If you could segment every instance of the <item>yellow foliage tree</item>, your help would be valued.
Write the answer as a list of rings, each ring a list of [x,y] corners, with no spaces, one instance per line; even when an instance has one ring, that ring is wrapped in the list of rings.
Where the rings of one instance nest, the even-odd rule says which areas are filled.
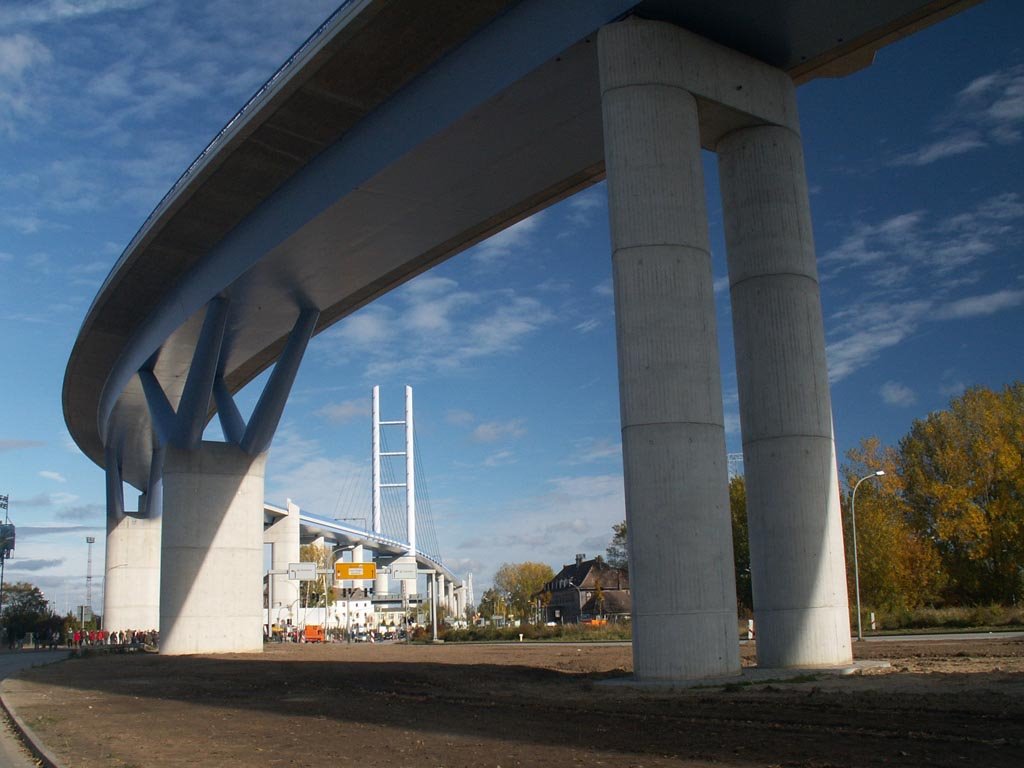
[[[309,606],[318,606],[324,604],[324,596],[327,590],[327,577],[319,576],[316,580],[300,584],[305,604]],[[308,544],[300,547],[299,553],[301,562],[315,562],[318,569],[329,569],[330,549],[318,544]]]
[[[914,422],[910,432],[900,443],[900,468],[914,525],[921,533],[936,542],[943,565],[950,578],[947,597],[960,603],[1018,602],[1024,594],[1024,383],[1018,382],[998,392],[976,386],[950,402],[950,408]]]
[[[500,566],[494,577],[494,586],[504,596],[513,615],[528,622],[536,614],[532,595],[541,591],[544,585],[554,577],[553,569],[547,564],[530,561],[516,564],[505,563]]]
[[[885,476],[860,484],[856,500],[857,545],[862,603],[866,606],[890,610],[915,608],[936,598],[944,582],[940,559],[933,543],[912,527],[910,510],[905,497],[903,479],[899,472],[899,455],[891,448],[883,448],[875,436],[861,441],[859,447],[846,452],[850,463],[842,468],[847,489],[852,490],[858,480],[880,469],[885,471]],[[850,506],[851,499],[848,494],[845,500],[844,528],[847,551],[847,572],[850,596],[854,595],[854,564]]]

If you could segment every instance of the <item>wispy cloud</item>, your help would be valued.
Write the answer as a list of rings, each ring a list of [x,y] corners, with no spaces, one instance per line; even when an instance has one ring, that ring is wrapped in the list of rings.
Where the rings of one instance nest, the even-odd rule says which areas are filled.
[[[930,216],[924,211],[914,211],[893,216],[878,223],[861,223],[835,247],[824,253],[820,260],[822,281],[831,281],[850,271],[860,271],[870,284],[881,290],[891,290],[921,283],[923,278],[930,278],[929,283],[949,288],[973,282],[977,277],[961,271],[1014,241],[1017,223],[1024,218],[1024,201],[1016,192],[997,195],[977,203],[973,208],[948,218]],[[955,283],[949,279],[958,269],[961,273]]]
[[[20,450],[28,448],[41,447],[46,444],[42,441],[18,439],[0,439],[0,453],[4,452]]]
[[[65,558],[53,559],[28,559],[20,560],[15,558],[8,561],[7,568],[13,571],[20,571],[35,572],[57,567],[61,565],[65,562]]]
[[[904,407],[912,405],[917,401],[916,395],[912,389],[904,384],[896,381],[887,381],[880,389],[880,393],[884,402],[890,405],[894,405]]]
[[[34,113],[33,98],[33,89],[27,79],[28,73],[34,68],[47,65],[53,58],[48,48],[32,36],[24,34],[16,34],[11,36],[0,36],[0,132],[10,137],[16,136],[18,122]]]
[[[564,204],[569,211],[561,218],[565,228],[556,235],[559,239],[571,237],[579,230],[590,226],[603,215],[607,208],[607,191],[605,183],[603,182],[580,192],[572,197]]]
[[[455,281],[424,275],[385,298],[346,319],[316,340],[313,347],[338,365],[365,361],[367,378],[378,380],[400,370],[407,376],[411,372],[455,371],[467,368],[479,359],[513,353],[531,336],[555,320],[555,315],[542,301],[509,289],[498,289],[473,293],[461,289]]]
[[[87,504],[75,506],[67,507],[58,511],[55,516],[60,520],[79,521],[102,519],[105,513],[105,509],[104,505],[98,504]]]
[[[896,346],[914,334],[926,323],[955,319],[985,316],[1024,304],[1024,291],[1002,290],[991,293],[969,296],[954,300],[921,300],[902,303],[869,303],[852,305],[843,311],[832,316],[837,328],[827,346],[830,380],[837,382],[873,361],[883,352]]]
[[[622,449],[621,443],[607,438],[583,438],[575,443],[574,450],[568,459],[567,464],[587,464],[609,460],[617,460],[621,457]]]
[[[0,27],[43,24],[48,24],[117,11],[137,9],[149,4],[153,0],[32,0],[28,2],[13,2],[0,8]]]
[[[477,265],[489,268],[493,268],[517,252],[529,246],[544,217],[543,211],[521,221],[501,231],[474,247],[468,252],[470,256]]]
[[[445,421],[450,424],[458,426],[467,426],[472,424],[475,420],[474,415],[469,411],[458,409],[451,409],[446,412]]]
[[[336,403],[328,404],[315,411],[317,415],[322,417],[334,424],[342,424],[358,419],[363,419],[367,417],[369,412],[369,406],[365,398]]]
[[[953,301],[939,308],[936,316],[942,319],[959,319],[991,315],[1009,308],[1017,307],[1024,304],[1024,290],[1003,289],[986,295],[972,296]]]
[[[62,483],[66,483],[66,478],[58,472],[50,470],[42,470],[37,473],[40,477]]]
[[[504,439],[516,439],[525,435],[527,431],[521,419],[515,419],[504,422],[488,422],[480,424],[473,430],[472,437],[476,442],[494,442]]]
[[[917,149],[898,156],[892,162],[897,165],[923,166],[947,158],[963,154],[996,144],[1015,144],[1021,140],[1024,123],[1024,65],[1018,65],[976,78],[959,92],[946,113],[939,118],[935,131],[940,137]]]

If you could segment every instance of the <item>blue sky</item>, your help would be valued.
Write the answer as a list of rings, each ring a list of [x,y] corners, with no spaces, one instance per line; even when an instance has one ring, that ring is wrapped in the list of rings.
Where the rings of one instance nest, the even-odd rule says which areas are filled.
[[[459,572],[474,571],[478,598],[499,563],[534,559],[559,567],[577,552],[602,553],[623,510],[614,331],[605,191],[602,184],[539,214],[433,270],[317,337],[310,346],[268,461],[267,500],[281,505],[287,496],[314,513],[343,517],[369,514],[351,502],[368,495],[370,387],[381,385],[384,419],[400,419],[404,384],[415,387],[417,432],[439,543],[447,562]],[[62,421],[60,394],[67,357],[90,301],[118,255],[169,186],[240,106],[334,8],[330,1],[185,3],[137,0],[5,0],[0,9],[0,494],[9,493],[19,541],[5,579],[34,581],[62,608],[82,602],[88,534],[99,538],[93,553],[94,606],[102,596],[103,476],[75,447]],[[838,448],[842,452],[870,434],[893,443],[918,419],[975,383],[997,388],[1021,377],[1024,319],[1024,162],[1024,11],[1016,0],[992,0],[882,51],[870,68],[844,79],[815,81],[798,89],[822,286]],[[706,161],[729,451],[740,451],[730,318],[714,158]],[[239,398],[243,407],[257,396],[258,381]]]

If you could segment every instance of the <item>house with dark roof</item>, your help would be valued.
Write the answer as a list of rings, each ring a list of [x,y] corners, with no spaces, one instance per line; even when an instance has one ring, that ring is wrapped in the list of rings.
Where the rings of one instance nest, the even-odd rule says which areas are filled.
[[[573,623],[589,619],[604,618],[612,621],[630,619],[631,601],[628,570],[609,566],[600,556],[584,561],[585,555],[577,553],[574,564],[565,565],[535,596],[544,622]]]

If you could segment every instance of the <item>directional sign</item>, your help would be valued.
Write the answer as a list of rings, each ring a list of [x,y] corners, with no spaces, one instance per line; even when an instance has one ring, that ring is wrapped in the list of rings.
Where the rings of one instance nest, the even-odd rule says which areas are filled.
[[[413,580],[417,578],[417,563],[414,561],[403,562],[395,561],[390,565],[390,578],[394,580]]]
[[[343,580],[351,580],[355,581],[366,580],[374,580],[376,573],[376,567],[374,563],[344,562],[335,562],[335,579],[340,581]]]
[[[302,562],[298,563],[288,563],[288,580],[309,581],[315,581],[317,578],[317,567],[315,562]]]

